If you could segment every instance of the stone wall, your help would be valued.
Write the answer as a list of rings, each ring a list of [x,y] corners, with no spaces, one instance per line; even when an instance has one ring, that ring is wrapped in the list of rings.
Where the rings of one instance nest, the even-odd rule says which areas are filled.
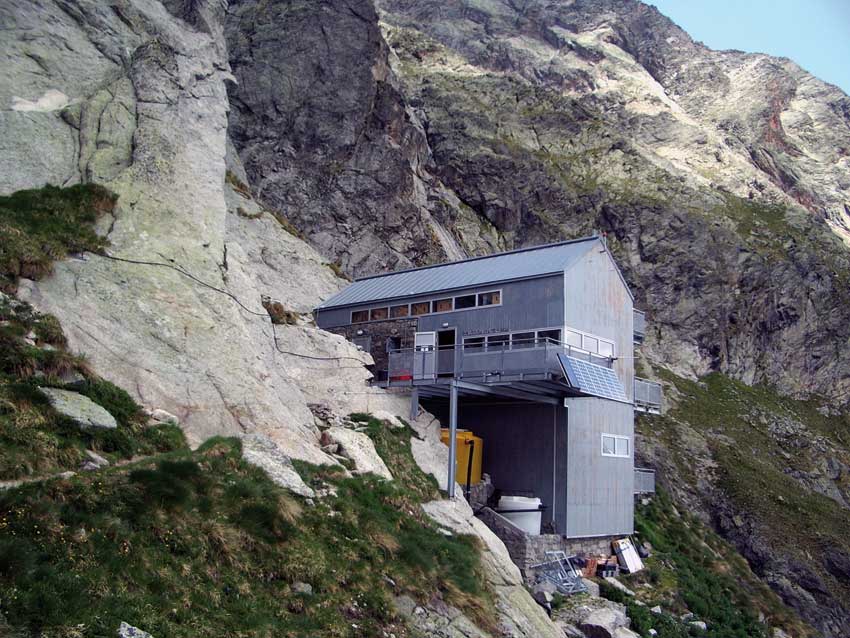
[[[505,545],[513,561],[523,572],[527,572],[531,566],[547,561],[547,552],[562,550],[568,555],[589,556],[603,555],[607,556],[612,554],[611,542],[616,537],[606,537],[583,539],[568,539],[556,534],[528,535],[506,518],[489,508],[483,508],[477,515],[496,535]]]
[[[371,341],[369,351],[374,360],[373,373],[377,375],[377,371],[387,371],[388,365],[387,339],[398,338],[400,348],[412,348],[417,324],[417,319],[405,318],[356,324],[331,328],[326,329],[330,332],[341,335],[353,342],[358,338],[369,337]]]

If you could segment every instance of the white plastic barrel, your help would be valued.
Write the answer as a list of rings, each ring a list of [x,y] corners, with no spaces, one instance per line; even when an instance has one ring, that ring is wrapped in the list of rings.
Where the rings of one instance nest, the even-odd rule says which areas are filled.
[[[499,512],[503,516],[525,532],[530,535],[540,535],[542,514],[539,508],[542,502],[539,498],[533,498],[517,496],[502,496],[499,501],[498,510],[530,510],[532,511],[512,512]]]

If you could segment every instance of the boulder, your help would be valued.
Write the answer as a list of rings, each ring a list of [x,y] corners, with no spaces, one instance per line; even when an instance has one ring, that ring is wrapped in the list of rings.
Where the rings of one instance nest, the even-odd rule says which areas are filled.
[[[46,396],[55,410],[73,421],[82,429],[96,428],[105,429],[115,429],[118,425],[114,417],[105,409],[87,397],[76,392],[54,388],[40,388],[41,392]]]
[[[159,423],[171,423],[175,425],[179,425],[180,421],[176,416],[162,409],[154,409],[150,415],[152,420]]]
[[[309,583],[299,582],[293,583],[292,588],[295,593],[309,596],[313,594],[313,587]]]
[[[649,609],[654,614],[658,615],[662,614],[662,608],[657,605]]]
[[[687,624],[691,627],[701,631],[706,631],[707,629],[707,625],[705,622],[701,621],[692,621]]]
[[[594,610],[581,621],[578,626],[587,638],[615,638],[616,632],[619,628],[626,628],[629,622],[625,612],[612,608],[603,608]]]
[[[354,463],[354,473],[359,474],[372,473],[385,479],[392,480],[392,475],[377,452],[371,439],[366,434],[348,429],[334,426],[328,429],[322,434],[329,442],[338,444],[340,454]]]
[[[263,434],[256,433],[243,436],[242,441],[242,455],[246,461],[263,469],[274,483],[304,497],[311,498],[315,496],[314,491],[306,485],[296,470],[290,458],[282,452],[275,442]]]
[[[110,464],[108,460],[91,450],[85,450],[85,459],[80,468],[85,471],[94,471],[107,466]]]
[[[152,635],[127,623],[122,621],[118,629],[117,634],[120,638],[153,638]]]
[[[582,582],[585,586],[589,595],[593,597],[600,597],[600,586],[594,581],[586,578],[582,578]]]

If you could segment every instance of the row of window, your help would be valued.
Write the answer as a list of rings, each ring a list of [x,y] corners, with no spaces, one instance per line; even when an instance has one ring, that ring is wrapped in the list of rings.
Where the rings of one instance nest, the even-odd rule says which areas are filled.
[[[601,452],[603,456],[627,458],[630,457],[630,441],[629,437],[606,434],[602,434],[602,438]]]
[[[615,352],[614,346],[613,342],[599,337],[570,328],[567,328],[565,341],[567,345],[587,351],[605,357],[613,357]]]
[[[543,330],[480,336],[465,337],[463,341],[464,349],[473,351],[480,350],[487,350],[508,348],[513,349],[529,348],[548,339],[560,343],[561,335],[560,329]]]
[[[442,299],[374,308],[367,310],[351,311],[351,323],[358,323],[400,318],[455,311],[487,306],[501,305],[501,291],[498,290],[446,298]]]

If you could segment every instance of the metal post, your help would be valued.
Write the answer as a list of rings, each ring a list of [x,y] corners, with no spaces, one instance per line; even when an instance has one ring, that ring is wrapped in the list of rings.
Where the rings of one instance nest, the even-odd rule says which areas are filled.
[[[450,422],[449,445],[448,480],[447,489],[449,498],[455,498],[457,444],[456,440],[457,428],[458,388],[456,380],[452,378],[450,386]]]
[[[410,407],[410,411],[409,415],[411,421],[415,421],[418,416],[419,406],[419,389],[414,387],[411,392]]]

